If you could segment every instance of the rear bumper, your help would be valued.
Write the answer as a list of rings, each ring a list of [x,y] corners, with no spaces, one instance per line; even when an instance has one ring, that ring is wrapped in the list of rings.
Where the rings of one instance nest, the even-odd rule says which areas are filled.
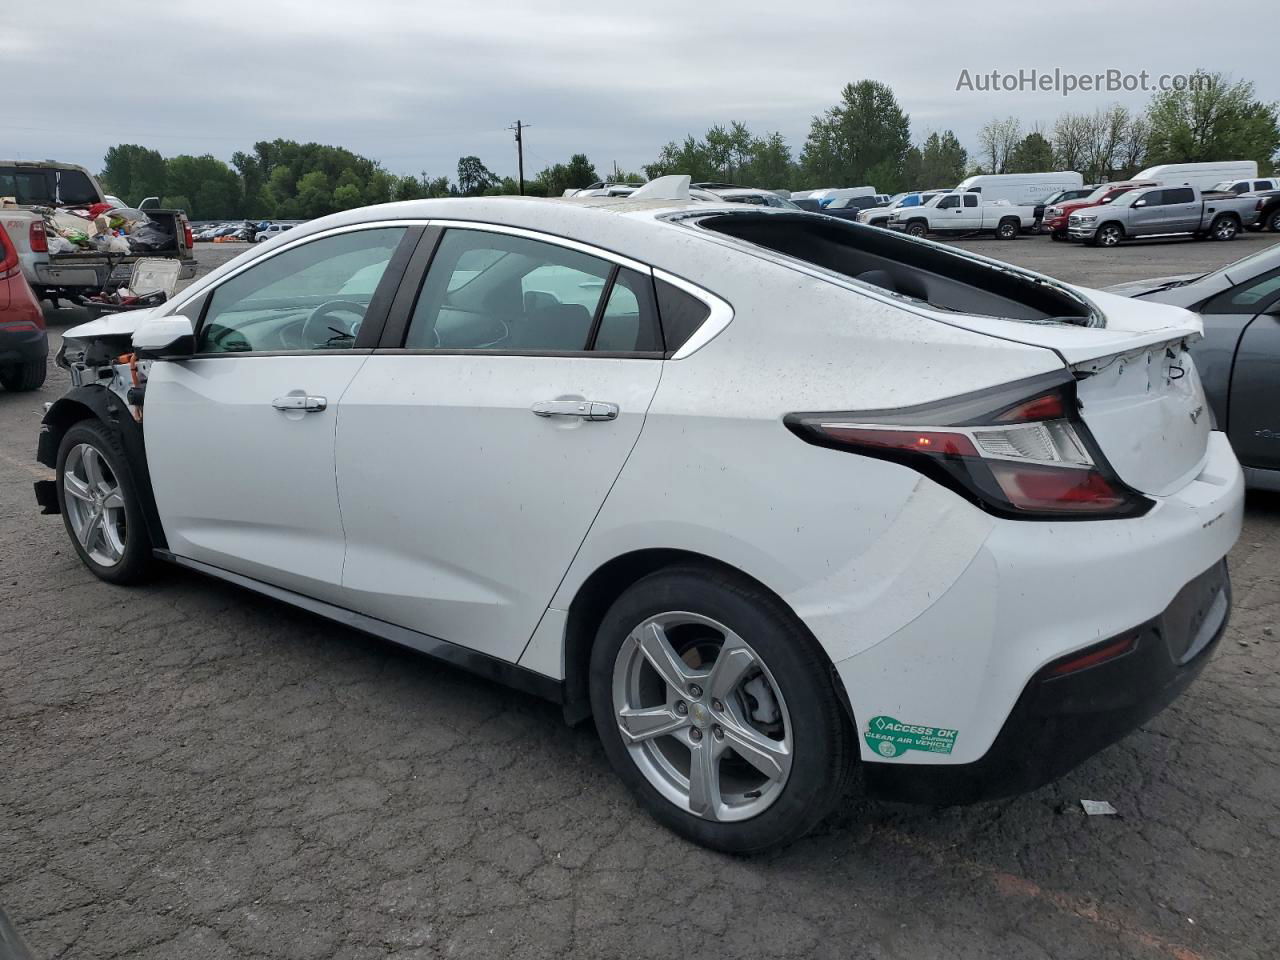
[[[47,332],[43,329],[10,332],[0,328],[0,364],[22,363],[29,361],[40,361],[46,359],[48,352]]]
[[[953,765],[865,763],[867,791],[883,799],[938,804],[958,804],[993,799],[1032,790],[1049,783],[1153,717],[1180,695],[1201,671],[1227,627],[1231,603],[1230,579],[1224,559],[1184,586],[1160,616],[1069,657],[1074,659],[1095,649],[1129,645],[1126,652],[1097,664],[1060,676],[1053,674],[1057,664],[1048,664],[1025,687],[988,752],[975,762]]]

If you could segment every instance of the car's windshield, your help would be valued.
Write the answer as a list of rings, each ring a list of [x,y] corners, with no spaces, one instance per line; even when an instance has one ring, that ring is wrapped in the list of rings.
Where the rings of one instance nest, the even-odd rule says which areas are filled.
[[[1151,191],[1128,190],[1113,199],[1111,205],[1114,207],[1125,207],[1130,206],[1139,199],[1148,195]]]

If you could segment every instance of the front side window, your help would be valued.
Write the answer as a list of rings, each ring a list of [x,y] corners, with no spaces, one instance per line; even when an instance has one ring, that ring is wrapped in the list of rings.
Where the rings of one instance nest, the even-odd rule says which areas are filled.
[[[1273,270],[1220,293],[1199,309],[1200,313],[1208,315],[1217,314],[1245,314],[1249,315],[1261,312],[1270,304],[1280,299],[1280,270]]]
[[[478,230],[447,229],[435,252],[409,325],[405,346],[412,349],[477,350],[512,353],[563,353],[592,349],[624,352],[661,350],[648,278],[619,268],[607,260],[548,242]]]
[[[960,207],[960,200],[959,196],[954,195],[950,195],[945,197],[939,202],[938,207],[940,209],[948,209]]]
[[[349,232],[311,241],[263,260],[214,288],[197,336],[197,353],[226,353],[300,351],[352,348],[373,295],[405,230],[402,226]]]

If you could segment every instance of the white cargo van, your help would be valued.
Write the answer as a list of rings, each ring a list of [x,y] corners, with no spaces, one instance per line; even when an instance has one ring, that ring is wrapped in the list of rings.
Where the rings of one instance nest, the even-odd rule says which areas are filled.
[[[1054,172],[988,175],[979,175],[968,177],[956,186],[955,192],[980,192],[984,201],[1006,200],[1015,205],[1027,204],[1036,205],[1057,191],[1080,189],[1085,184],[1081,173],[1070,171]]]
[[[1252,179],[1257,177],[1258,170],[1256,161],[1212,161],[1202,162],[1155,165],[1140,172],[1130,179],[1154,181],[1162,185],[1189,185],[1205,191],[1226,180]]]

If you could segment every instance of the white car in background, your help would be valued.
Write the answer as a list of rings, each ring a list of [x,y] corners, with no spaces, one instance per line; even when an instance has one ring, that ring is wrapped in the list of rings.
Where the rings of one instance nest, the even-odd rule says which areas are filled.
[[[255,242],[260,243],[265,242],[278,236],[294,228],[295,224],[283,223],[269,223],[266,227],[257,231],[255,239]]]
[[[612,766],[656,819],[696,842],[727,851],[755,851],[799,837],[835,807],[856,764],[873,795],[946,803],[1003,795],[1045,784],[1155,714],[1196,677],[1225,628],[1231,596],[1224,558],[1242,527],[1242,474],[1225,436],[1214,430],[1187,346],[1202,330],[1195,314],[1079,288],[932,243],[814,215],[688,200],[687,178],[662,178],[627,198],[426,200],[353,210],[301,225],[276,244],[251,249],[152,311],[115,315],[66,331],[61,357],[76,386],[46,413],[38,455],[57,475],[35,486],[45,512],[60,512],[77,555],[103,581],[139,582],[158,558],[222,579],[562,703],[567,720],[593,718]]]
[[[714,198],[734,203],[740,203],[796,211],[801,211],[800,207],[790,200],[774,192],[762,189],[749,188],[711,189]]]

